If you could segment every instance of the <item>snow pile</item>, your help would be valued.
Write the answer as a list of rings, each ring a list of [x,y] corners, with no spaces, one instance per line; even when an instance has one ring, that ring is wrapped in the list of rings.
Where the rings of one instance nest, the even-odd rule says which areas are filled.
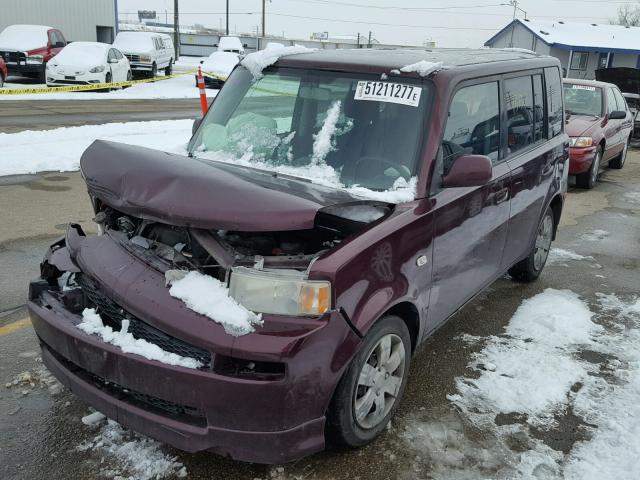
[[[191,135],[192,120],[171,120],[163,121],[117,123],[61,128],[43,131],[26,131],[9,134],[0,132],[0,176],[6,175],[25,174],[47,171],[74,171],[79,169],[80,158],[85,149],[96,139],[115,141],[177,153],[185,154],[185,145]]]
[[[130,432],[114,421],[108,420],[106,424],[92,440],[81,445],[76,450],[83,451],[96,450],[101,456],[106,454],[118,463],[118,471],[103,469],[103,475],[113,478],[136,480],[159,480],[172,477],[185,478],[187,474],[186,468],[175,457],[164,454],[160,448],[160,443],[137,434]]]
[[[408,421],[402,439],[416,454],[410,478],[419,478],[415,473],[425,471],[433,479],[520,478],[564,480],[636,479],[640,477],[640,343],[640,299],[636,297],[625,302],[614,294],[598,294],[599,314],[594,314],[575,292],[548,289],[524,302],[514,315],[502,336],[489,338],[483,350],[476,354],[470,366],[476,373],[456,379],[457,394],[449,396],[454,408],[444,412],[435,412],[427,420],[414,414]],[[568,425],[574,428],[576,443],[561,448],[553,445]]]
[[[85,425],[90,426],[98,425],[98,424],[102,423],[102,421],[106,419],[105,415],[97,411],[94,412],[85,416],[81,418],[81,422]]]
[[[527,49],[523,48],[511,47],[507,47],[505,48],[501,48],[501,50],[511,52],[520,53],[524,53],[537,55],[538,54],[534,51]]]
[[[282,57],[297,54],[314,52],[316,49],[310,49],[306,47],[298,45],[293,46],[284,47],[274,47],[249,54],[242,60],[241,64],[250,71],[255,79],[259,79],[263,76],[262,71],[275,63]]]
[[[592,345],[592,336],[602,328],[591,321],[592,314],[586,304],[573,291],[548,289],[542,293],[524,302],[515,313],[505,331],[506,337],[491,337],[482,352],[476,355],[473,367],[481,372],[479,379],[458,379],[456,385],[459,393],[448,398],[465,410],[491,411],[497,413],[516,413],[527,414],[530,422],[541,423],[548,422],[554,412],[563,406],[566,400],[566,393],[575,382],[583,380],[587,372],[580,362],[573,358],[577,345]],[[497,368],[485,368],[494,364]]]
[[[416,63],[402,67],[399,71],[406,73],[415,72],[419,74],[420,76],[425,77],[444,68],[443,62],[430,62],[423,60]]]
[[[150,360],[158,361],[162,363],[189,368],[196,369],[202,366],[201,362],[189,357],[183,357],[174,353],[168,352],[162,349],[158,346],[143,339],[135,339],[132,334],[128,332],[129,320],[123,320],[121,330],[116,332],[109,326],[104,325],[100,315],[96,313],[95,309],[84,309],[82,313],[83,321],[76,326],[89,335],[96,334],[105,342],[119,347],[123,352],[139,355]]]
[[[321,130],[315,135],[314,139],[312,155],[312,164],[318,165],[324,163],[326,157],[331,151],[335,150],[335,138],[336,126],[340,116],[341,101],[336,100],[328,110],[326,119],[322,126]]]
[[[237,337],[254,331],[254,325],[262,324],[261,315],[250,311],[230,297],[228,289],[219,280],[195,271],[191,271],[178,280],[171,274],[175,272],[170,270],[167,276],[168,283],[171,287],[169,291],[170,295],[183,301],[189,309],[206,316],[224,327],[226,333]]]

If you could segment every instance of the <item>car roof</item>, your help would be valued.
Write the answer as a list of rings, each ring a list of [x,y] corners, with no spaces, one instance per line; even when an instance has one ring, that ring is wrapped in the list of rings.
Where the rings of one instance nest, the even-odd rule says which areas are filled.
[[[568,78],[563,79],[563,83],[580,85],[587,86],[591,86],[601,88],[612,87],[619,88],[615,84],[593,80],[578,79]]]
[[[485,64],[505,64],[509,62],[518,62],[543,59],[550,65],[557,65],[557,60],[551,57],[538,55],[533,52],[505,49],[396,49],[347,49],[319,50],[281,57],[278,62],[277,66],[315,68],[363,71],[380,71],[396,69],[423,61],[437,63],[441,61],[446,70]]]
[[[165,33],[159,32],[153,32],[133,31],[120,31],[117,35],[128,34],[126,35],[132,34],[136,35],[136,36],[152,38],[153,37],[158,37],[156,36],[171,38],[171,36]]]

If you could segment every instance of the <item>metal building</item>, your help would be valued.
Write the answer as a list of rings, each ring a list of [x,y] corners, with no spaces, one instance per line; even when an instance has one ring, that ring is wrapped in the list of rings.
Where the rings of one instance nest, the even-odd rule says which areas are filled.
[[[68,41],[99,41],[111,44],[117,32],[117,0],[0,0],[0,32],[9,25],[18,24],[26,24],[45,25],[61,30]]]

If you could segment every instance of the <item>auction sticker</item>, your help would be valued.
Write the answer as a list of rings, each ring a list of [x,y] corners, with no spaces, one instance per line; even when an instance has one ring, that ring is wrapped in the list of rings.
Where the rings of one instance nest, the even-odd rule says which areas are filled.
[[[419,104],[422,88],[411,85],[398,83],[375,81],[359,81],[355,92],[354,99],[356,100],[375,101],[400,104],[417,107]]]
[[[572,87],[572,89],[582,90],[595,91],[596,89],[596,87],[592,86],[581,85],[573,84]]]

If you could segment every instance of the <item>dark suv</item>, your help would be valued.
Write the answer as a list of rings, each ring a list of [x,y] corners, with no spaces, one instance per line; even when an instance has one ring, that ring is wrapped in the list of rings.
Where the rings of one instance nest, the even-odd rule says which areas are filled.
[[[343,50],[300,53],[301,47],[290,47],[267,69],[261,53],[247,56],[233,72],[191,138],[187,157],[97,140],[82,156],[81,167],[96,214],[100,235],[88,237],[78,225],[70,225],[65,238],[52,245],[41,266],[41,278],[30,283],[28,306],[47,367],[74,393],[104,414],[135,430],[188,451],[208,450],[246,461],[271,463],[291,461],[323,449],[326,436],[348,446],[364,445],[383,431],[403,395],[414,350],[470,299],[507,272],[517,281],[534,281],[541,273],[559,222],[567,186],[569,138],[565,135],[559,62],[553,58],[502,50]]]

